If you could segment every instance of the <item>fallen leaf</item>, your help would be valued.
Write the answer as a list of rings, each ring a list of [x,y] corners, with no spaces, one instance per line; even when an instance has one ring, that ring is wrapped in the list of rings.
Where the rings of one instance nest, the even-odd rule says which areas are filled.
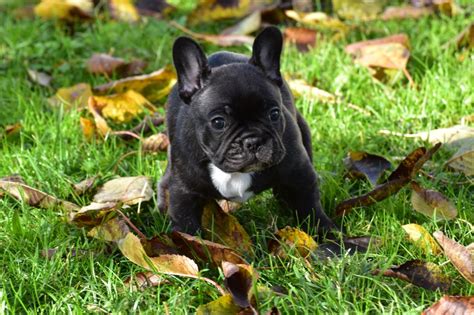
[[[456,36],[455,41],[456,44],[458,49],[463,48],[461,47],[467,46],[468,50],[474,48],[474,23],[471,23],[468,27],[464,29],[461,33]]]
[[[105,222],[108,218],[109,214],[122,207],[122,205],[115,202],[105,202],[101,203],[93,202],[90,205],[82,207],[78,212],[72,213],[71,217],[70,222],[80,227],[87,226],[96,226]]]
[[[143,139],[142,144],[142,148],[143,152],[150,153],[166,152],[168,148],[169,144],[169,139],[167,135],[163,133],[159,133],[154,135],[153,135]]]
[[[224,260],[236,264],[247,264],[247,262],[232,249],[223,245],[202,239],[183,233],[175,231],[170,235],[173,241],[181,253],[189,257],[193,257],[206,262],[212,262],[215,266],[220,266]]]
[[[406,134],[394,132],[387,130],[380,130],[379,133],[389,135],[393,135],[405,137],[410,138],[417,138],[421,140],[430,142],[432,145],[439,142],[447,145],[448,146],[462,146],[468,143],[472,143],[474,136],[474,128],[468,126],[462,125],[456,125],[448,128],[442,128],[429,131],[412,134]]]
[[[466,247],[447,237],[440,231],[437,231],[432,234],[438,242],[442,248],[444,253],[448,258],[454,266],[461,274],[462,276],[472,284],[474,284],[474,247],[470,246]]]
[[[440,13],[448,16],[452,16],[456,15],[461,12],[461,9],[456,5],[455,0],[432,0],[432,5],[436,11]]]
[[[409,49],[409,37],[405,34],[397,34],[381,38],[363,41],[358,42],[350,44],[345,47],[345,52],[351,55],[355,55],[360,54],[361,49],[368,46],[376,46],[385,44],[396,43],[400,44]]]
[[[474,176],[474,138],[471,138],[471,142],[463,145],[446,163],[446,165],[453,169],[454,169],[463,173],[467,176]]]
[[[474,296],[449,296],[445,295],[437,302],[430,307],[423,311],[422,315],[459,315],[465,315],[474,314]]]
[[[296,228],[286,226],[285,228],[278,230],[275,234],[276,239],[270,240],[268,247],[270,252],[277,257],[286,258],[288,257],[288,253],[294,248],[302,257],[308,257],[318,246],[312,237],[304,232]]]
[[[316,43],[317,36],[317,32],[311,29],[298,27],[289,27],[284,30],[284,39],[288,42],[294,44],[300,52],[306,52],[315,47]]]
[[[204,305],[199,306],[196,311],[196,315],[231,315],[238,314],[242,310],[239,306],[235,304],[233,299],[230,294],[226,294],[213,301],[208,303]]]
[[[88,141],[92,140],[95,136],[96,132],[96,127],[95,122],[90,119],[84,117],[80,117],[80,122],[81,128],[84,138]]]
[[[85,83],[80,83],[71,87],[64,88],[60,88],[53,97],[49,98],[48,101],[49,104],[54,107],[58,107],[64,104],[66,109],[70,109],[74,108],[79,109],[87,108],[88,103],[88,99],[92,96],[92,90],[90,85]]]
[[[254,281],[254,271],[250,265],[242,265],[231,263],[232,262],[222,261],[222,268],[225,279],[224,282],[227,289],[231,294],[235,304],[243,308],[251,306],[249,297],[249,293],[251,288]]]
[[[232,34],[226,35],[221,34],[219,35],[207,34],[197,33],[190,30],[185,27],[174,21],[169,21],[169,24],[174,27],[186,34],[196,39],[205,41],[211,43],[215,45],[225,47],[232,46],[245,45],[243,44],[251,45],[254,41],[254,37],[245,35],[236,35]]]
[[[313,12],[309,13],[299,12],[292,10],[286,10],[285,13],[286,16],[306,26],[335,31],[345,34],[349,31],[349,26],[344,23],[338,19],[330,17],[326,13],[322,12]]]
[[[233,26],[225,29],[219,34],[223,35],[247,35],[257,31],[261,25],[261,12],[257,10],[252,13],[240,21],[240,22]]]
[[[86,63],[87,71],[93,74],[100,74],[108,76],[112,75],[115,72],[123,76],[137,75],[142,73],[147,64],[144,61],[137,59],[130,62],[125,62],[125,60],[107,54],[101,53],[96,53],[91,56]]]
[[[344,160],[344,164],[348,171],[350,176],[354,178],[367,178],[372,185],[376,185],[379,179],[383,173],[391,167],[391,163],[383,157],[360,151],[350,151],[347,156]]]
[[[395,171],[393,171],[385,182],[377,186],[371,191],[360,196],[351,198],[342,202],[336,206],[336,216],[340,216],[347,213],[355,207],[366,206],[371,205],[388,197],[396,193],[411,181],[412,177],[418,172],[426,161],[438,150],[441,144],[439,143],[429,150],[423,147],[418,148],[409,154],[400,164]]]
[[[430,262],[424,262],[416,259],[408,261],[401,265],[392,267],[382,272],[379,270],[374,271],[375,274],[381,274],[384,276],[396,278],[409,282],[417,286],[424,287],[422,288],[433,290],[441,289],[443,291],[447,291],[451,284],[451,280],[447,277],[444,274],[438,265]]]
[[[172,254],[172,255],[177,254],[186,255],[184,256],[192,257],[192,255],[187,255],[179,251],[177,246],[169,235],[165,234],[161,234],[150,239],[140,239],[141,243],[145,251],[148,256],[153,257]]]
[[[433,190],[427,190],[423,188],[418,184],[412,180],[411,185],[412,189],[412,193],[411,200],[413,208],[417,211],[425,215],[438,220],[449,220],[454,219],[457,215],[457,210],[454,204],[448,200],[445,196],[438,192]]]
[[[231,213],[236,211],[241,208],[242,204],[243,203],[222,199],[218,201],[218,204],[225,213]]]
[[[204,208],[202,216],[202,226],[205,238],[222,244],[234,249],[240,253],[251,254],[253,251],[252,242],[248,234],[235,217],[222,211],[216,202],[209,202]]]
[[[10,137],[14,135],[19,133],[22,127],[22,124],[20,123],[16,123],[12,125],[9,125],[5,126],[5,135],[6,137]],[[1,140],[1,136],[0,138]]]
[[[381,1],[364,1],[342,0],[333,0],[333,7],[337,15],[345,19],[360,20],[371,20],[375,18],[382,10],[385,2]]]
[[[62,20],[68,22],[74,22],[82,20],[88,20],[92,18],[93,4],[92,0],[43,0],[38,4],[34,8],[35,15],[44,19],[55,19]]]
[[[124,238],[118,241],[118,246],[123,255],[132,262],[150,271],[172,275],[185,276],[192,276],[197,277],[199,270],[195,262],[186,256],[176,255],[163,255],[156,257],[151,257],[147,256],[143,247],[139,239],[133,233],[128,233]]]
[[[316,101],[327,103],[334,103],[336,100],[336,96],[326,91],[320,89],[316,87],[310,85],[303,80],[297,79],[288,79],[287,82],[293,94],[297,97],[304,95],[305,96]]]
[[[41,251],[40,253],[43,258],[50,259],[57,255],[58,251],[60,251],[61,250],[58,247],[47,249]],[[74,257],[79,256],[87,255],[89,251],[83,250],[79,250],[72,248],[74,249],[69,249],[68,252],[64,253],[65,254],[64,256]]]
[[[437,243],[428,232],[425,228],[417,224],[407,224],[402,226],[402,227],[408,235],[410,240],[418,247],[427,255],[439,255],[442,251]]]
[[[99,110],[104,118],[109,118],[117,123],[125,123],[130,121],[141,114],[146,110],[153,112],[155,111],[155,107],[145,98],[140,94],[133,90],[129,90],[124,93],[116,94],[108,96],[93,96],[95,102],[95,108]]]
[[[0,179],[0,190],[5,192],[17,199],[23,202],[25,202],[31,206],[39,208],[49,209],[57,207],[70,211],[75,211],[79,210],[79,206],[73,203],[59,199],[27,185],[22,182],[16,181],[12,181]]]
[[[425,16],[433,14],[433,9],[429,7],[416,7],[408,5],[404,5],[406,6],[394,7],[392,6],[385,9],[381,16],[381,20],[404,19],[416,19]]]
[[[247,0],[199,0],[198,4],[188,17],[188,24],[194,25],[200,23],[232,18],[241,18],[245,16],[249,13],[271,1]]]
[[[95,92],[102,95],[112,93],[120,94],[132,90],[144,96],[148,100],[153,103],[157,102],[167,96],[176,82],[176,74],[170,67],[166,67],[146,75],[135,76],[126,78],[95,87],[94,88]]]
[[[79,182],[80,183],[73,184],[73,189],[76,195],[80,196],[83,195],[91,190],[97,180],[99,176],[97,175],[95,176],[89,177]]]
[[[108,4],[111,15],[114,19],[121,21],[128,22],[135,22],[139,20],[140,16],[132,0],[108,0]]]
[[[28,69],[27,71],[29,76],[32,81],[44,87],[50,88],[51,86],[52,77],[49,75],[43,72],[40,72],[32,69]]]
[[[145,176],[136,176],[134,177],[120,177],[106,182],[99,190],[92,200],[97,203],[107,203],[109,202],[122,203],[126,205],[132,205],[144,202],[150,200],[153,195],[152,183],[150,178]]]
[[[126,237],[130,231],[128,226],[123,218],[115,217],[99,225],[93,227],[87,234],[89,236],[103,241],[112,242],[117,242],[122,239]]]
[[[93,115],[95,125],[94,130],[96,130],[100,136],[104,137],[104,138],[112,131],[105,120],[99,113],[98,109],[96,108],[97,104],[96,99],[92,96],[90,96],[88,102],[88,108],[89,112]],[[87,132],[91,132],[88,129]]]
[[[169,281],[165,279],[161,276],[150,272],[139,272],[131,276],[124,281],[124,285],[132,292],[143,291],[148,288],[155,287],[165,284],[169,284]]]

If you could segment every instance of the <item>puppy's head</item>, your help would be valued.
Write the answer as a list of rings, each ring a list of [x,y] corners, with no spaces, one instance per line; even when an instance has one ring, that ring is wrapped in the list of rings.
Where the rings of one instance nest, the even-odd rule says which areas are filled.
[[[248,63],[233,63],[210,69],[207,58],[198,44],[189,38],[183,37],[177,39],[173,48],[173,57],[178,76],[178,91],[181,98],[191,109],[191,117],[194,121],[196,128],[195,132],[201,147],[213,164],[225,172],[250,172],[259,171],[277,164],[282,160],[286,152],[282,139],[285,126],[285,113],[280,92],[282,81],[280,70],[280,56],[282,48],[282,36],[278,28],[270,27],[262,31],[257,37],[253,45],[253,53]]]

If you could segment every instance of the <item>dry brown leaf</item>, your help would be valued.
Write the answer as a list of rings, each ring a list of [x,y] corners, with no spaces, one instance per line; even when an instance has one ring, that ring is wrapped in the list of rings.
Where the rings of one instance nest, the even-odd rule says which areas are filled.
[[[73,203],[63,200],[62,200],[31,187],[25,184],[21,181],[15,181],[0,179],[0,191],[4,191],[15,198],[19,200],[27,203],[31,206],[39,208],[49,209],[53,208],[58,207],[71,212],[79,210],[79,206]]]
[[[426,229],[421,226],[417,224],[408,224],[402,226],[402,227],[408,235],[410,240],[421,249],[427,255],[431,254],[436,255],[440,254],[442,251],[438,244],[432,237]]]
[[[349,26],[344,23],[337,18],[333,18],[322,12],[313,12],[309,13],[299,12],[291,10],[284,11],[286,16],[306,26],[337,31],[343,34],[347,33],[349,30]]]
[[[153,135],[143,139],[142,144],[142,148],[143,152],[150,153],[166,152],[168,148],[169,144],[169,139],[167,135],[163,133],[159,133],[154,135]]]
[[[446,277],[438,265],[430,262],[425,262],[418,260],[411,260],[399,266],[394,266],[382,272],[379,270],[374,271],[375,274],[381,274],[388,277],[392,277],[400,279],[421,287],[432,290],[440,289],[444,291],[448,290],[451,284],[451,280]]]
[[[150,272],[139,272],[131,276],[124,281],[124,285],[128,288],[133,292],[139,291],[143,291],[148,288],[155,287],[165,284],[169,284],[169,281],[165,279],[161,276]]]
[[[432,234],[441,246],[444,253],[448,258],[454,266],[461,274],[462,276],[472,284],[474,284],[474,247],[470,247],[468,248],[460,244],[444,235],[441,231],[437,231]]]
[[[446,165],[453,169],[454,169],[463,173],[467,176],[474,176],[474,138],[471,138],[471,142],[463,145],[446,163]]]
[[[465,144],[472,143],[474,136],[474,128],[468,126],[462,125],[457,125],[447,128],[443,128],[412,134],[405,134],[396,132],[392,132],[388,130],[380,130],[379,133],[389,135],[393,135],[405,137],[410,138],[417,138],[424,141],[427,141],[433,144],[440,142],[449,146],[462,146]]]
[[[97,180],[99,176],[98,175],[94,175],[96,176],[89,177],[85,179],[78,183],[74,184],[73,183],[73,188],[76,195],[80,196],[90,191],[94,185]]]
[[[58,107],[64,105],[66,109],[70,109],[75,108],[80,109],[87,108],[88,104],[88,100],[92,95],[92,90],[90,85],[85,83],[80,83],[70,87],[58,89],[58,90],[54,96],[48,99],[49,104],[54,107]]]
[[[122,76],[138,75],[142,73],[147,64],[143,61],[138,59],[127,62],[120,58],[114,57],[108,54],[100,53],[96,53],[91,56],[86,63],[87,71],[93,74],[100,74],[108,76],[112,75],[115,72]]]
[[[447,199],[447,198],[437,191],[424,189],[420,185],[413,181],[411,182],[412,192],[411,201],[414,209],[417,211],[437,220],[449,220],[454,219],[457,215],[457,210],[454,204]]]
[[[283,258],[288,258],[288,253],[295,249],[303,258],[308,256],[317,249],[318,245],[311,236],[304,232],[296,228],[286,226],[286,227],[277,231],[275,235],[276,239],[270,240],[268,247],[271,253],[276,256]]]
[[[432,8],[428,7],[416,7],[408,5],[404,5],[406,6],[394,7],[392,6],[385,9],[381,16],[381,20],[404,19],[415,19],[432,14],[434,12]]]
[[[20,123],[16,123],[12,125],[9,125],[5,126],[5,136],[8,137],[12,136],[19,133],[22,127],[22,124]],[[2,138],[3,134],[0,134],[0,139]]]
[[[29,76],[32,81],[44,87],[46,87],[50,88],[51,86],[52,77],[49,75],[43,72],[40,72],[32,69],[28,69],[27,71]]]
[[[155,111],[155,107],[145,98],[140,94],[131,89],[123,93],[107,96],[93,96],[95,105],[95,108],[99,110],[104,118],[109,118],[117,123],[125,123],[130,121],[141,114],[146,110],[153,112]]]
[[[240,22],[233,26],[225,29],[219,34],[223,35],[247,35],[257,31],[261,25],[261,12],[257,10],[252,13],[240,21]]]
[[[151,199],[153,195],[152,183],[150,178],[145,176],[137,176],[133,177],[120,177],[106,182],[99,190],[92,200],[97,203],[106,203],[110,202],[121,203],[128,205],[134,205]]]
[[[423,311],[422,315],[470,315],[474,314],[474,296],[449,296],[445,295],[437,302],[430,307]]]
[[[222,199],[218,201],[218,204],[225,213],[231,213],[236,211],[241,208],[242,204],[243,203]]]
[[[250,290],[254,281],[256,277],[253,268],[249,265],[236,264],[226,261],[222,261],[222,268],[225,279],[225,285],[227,289],[231,294],[235,304],[243,308],[251,307],[250,300]]]
[[[367,178],[372,185],[376,185],[379,179],[383,173],[391,167],[391,163],[383,157],[360,151],[349,151],[348,155],[344,160],[344,164],[348,171],[350,176],[354,178]]]
[[[117,242],[122,239],[126,237],[130,231],[129,227],[123,218],[115,217],[97,226],[95,226],[86,234],[90,237],[109,242]]]
[[[300,52],[306,52],[315,47],[318,33],[314,30],[306,28],[296,27],[289,27],[284,30],[284,39],[288,42],[294,44]]]
[[[140,241],[140,239],[131,233],[128,233],[124,238],[118,241],[118,247],[124,256],[134,263],[150,271],[172,275],[191,276],[197,277],[199,272],[198,267],[195,262],[186,256],[176,255],[163,255],[156,257],[149,257],[146,253]]]
[[[166,67],[146,75],[135,76],[126,78],[95,87],[94,86],[94,91],[99,94],[108,94],[112,93],[119,94],[127,92],[129,90],[133,90],[142,95],[148,100],[153,103],[157,102],[167,96],[176,82],[176,74],[170,67]]]
[[[108,4],[110,11],[112,17],[117,20],[127,22],[135,22],[139,20],[140,16],[137,9],[134,4],[134,1],[130,0],[108,0]]]
[[[84,226],[96,226],[103,223],[103,222],[107,221],[109,214],[122,207],[122,205],[115,202],[108,202],[100,203],[92,202],[90,205],[82,207],[78,212],[72,213],[70,220],[70,223],[74,224],[81,227]]]
[[[340,216],[348,212],[355,207],[366,206],[373,204],[386,198],[396,193],[412,180],[411,179],[421,168],[426,161],[438,150],[441,144],[439,143],[429,150],[423,147],[418,148],[409,154],[400,164],[395,171],[393,171],[385,182],[377,186],[371,191],[360,196],[351,198],[342,202],[336,206],[336,216]]]
[[[92,18],[93,5],[93,1],[89,0],[43,0],[38,4],[34,8],[35,15],[44,19],[55,19],[62,20],[68,22],[74,22],[82,20],[87,20]]]
[[[248,234],[235,217],[222,211],[216,202],[209,202],[204,208],[202,216],[202,226],[205,238],[212,241],[225,245],[235,250],[240,253],[251,254],[253,253],[252,242]]]
[[[205,262],[209,261],[215,265],[220,266],[224,260],[230,262],[237,264],[244,264],[248,263],[232,249],[223,245],[202,239],[183,233],[175,231],[170,235],[173,241],[181,253],[189,257],[194,257]]]
[[[95,97],[91,96],[88,101],[88,108],[89,112],[93,115],[94,118],[95,128],[99,135],[105,138],[112,130],[111,129],[108,125],[104,118],[99,114]]]

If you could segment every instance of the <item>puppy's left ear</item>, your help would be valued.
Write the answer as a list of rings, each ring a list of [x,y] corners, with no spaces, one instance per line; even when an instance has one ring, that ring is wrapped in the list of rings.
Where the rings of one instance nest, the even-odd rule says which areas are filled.
[[[186,104],[190,103],[191,98],[198,90],[202,88],[204,83],[211,71],[204,53],[199,45],[193,39],[186,37],[180,37],[174,42],[173,49],[173,59],[178,78],[178,91],[181,98]]]
[[[263,70],[267,77],[280,86],[282,83],[282,79],[280,71],[280,58],[282,50],[283,39],[282,34],[278,28],[272,26],[264,29],[256,38],[253,45],[253,53],[249,62]]]

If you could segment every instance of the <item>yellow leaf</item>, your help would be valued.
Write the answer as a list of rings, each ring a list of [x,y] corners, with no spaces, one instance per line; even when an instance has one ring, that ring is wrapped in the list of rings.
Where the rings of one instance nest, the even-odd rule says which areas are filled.
[[[253,7],[253,3],[258,3],[258,1],[256,0],[200,0],[197,6],[194,10],[188,17],[188,22],[191,24],[196,24],[202,22],[208,22],[218,20],[233,18],[240,18],[251,12]]]
[[[87,118],[81,117],[80,118],[80,123],[83,134],[86,140],[91,140],[95,135],[96,130],[95,125],[95,123],[91,120]]]
[[[88,106],[89,112],[93,115],[96,129],[98,132],[102,137],[106,137],[107,135],[111,130],[104,118],[100,115],[96,107],[96,103],[95,98],[91,96],[88,101]]]
[[[115,217],[105,222],[98,226],[93,227],[87,234],[90,237],[110,242],[116,242],[126,237],[130,231],[125,221],[121,218]]]
[[[336,99],[335,95],[310,85],[303,80],[299,79],[291,79],[287,81],[287,82],[291,90],[296,97],[301,96],[305,96],[315,101],[329,103],[335,103]]]
[[[93,2],[90,0],[42,0],[39,4],[35,6],[34,11],[37,16],[46,19],[57,19],[72,22],[83,19],[87,19],[91,18],[93,7]]]
[[[427,231],[421,226],[417,224],[408,224],[402,226],[402,227],[408,235],[410,240],[415,243],[418,247],[422,249],[425,254],[430,254],[437,255],[442,252],[440,247]]]
[[[349,31],[349,27],[344,23],[338,19],[330,17],[326,14],[322,12],[315,12],[307,13],[299,12],[291,10],[288,10],[284,12],[286,16],[304,25],[323,29],[327,29],[340,32],[340,33],[344,34]]]
[[[134,5],[132,0],[109,0],[109,6],[111,13],[112,17],[117,20],[127,22],[135,22],[139,20],[140,16],[135,6]]]
[[[197,315],[231,315],[238,314],[242,308],[235,304],[231,295],[227,294],[222,296],[215,300],[207,304],[199,306],[196,312]]]
[[[134,90],[142,95],[151,102],[156,102],[167,96],[176,82],[176,74],[170,67],[166,67],[149,74],[130,77],[108,83],[100,86],[94,87],[94,91],[101,95],[105,94],[114,93],[120,94],[130,90]]]
[[[120,177],[106,182],[99,190],[93,198],[94,202],[100,203],[117,202],[123,203],[127,205],[134,205],[151,199],[153,195],[152,183],[150,178],[145,176],[136,176],[132,177]]]
[[[153,112],[155,109],[153,105],[145,98],[140,94],[132,90],[129,90],[122,94],[117,94],[109,96],[94,96],[96,106],[95,108],[101,110],[103,118],[109,118],[117,123],[121,123],[128,122],[143,113],[145,109],[147,109]]]
[[[80,83],[70,87],[64,88],[60,88],[53,97],[48,99],[48,103],[52,106],[58,107],[64,103],[66,109],[76,108],[79,109],[87,108],[88,103],[88,99],[92,96],[92,90],[90,85],[85,83]]]
[[[282,258],[286,258],[289,250],[288,248],[295,248],[301,256],[306,257],[312,252],[316,250],[318,245],[311,236],[304,232],[296,228],[290,227],[288,226],[276,232],[276,240],[271,240],[269,244],[269,249],[274,255]]]

